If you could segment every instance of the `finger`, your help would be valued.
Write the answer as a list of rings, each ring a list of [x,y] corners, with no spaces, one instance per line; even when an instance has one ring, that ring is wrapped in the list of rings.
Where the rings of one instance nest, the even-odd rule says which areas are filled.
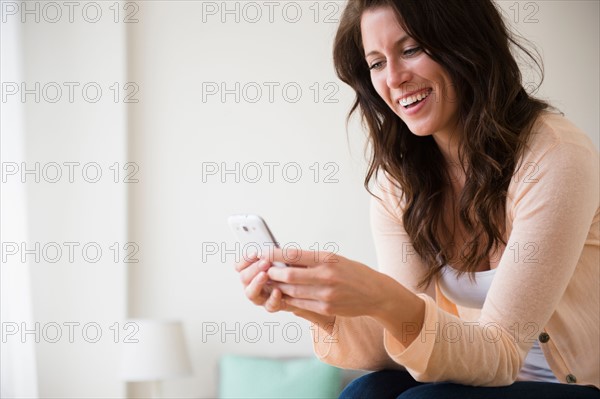
[[[292,312],[305,311],[303,310],[291,305],[288,301],[289,296],[288,298],[286,295],[282,294],[282,310],[288,312]]]
[[[328,316],[333,315],[327,307],[325,307],[323,303],[315,300],[287,297],[285,299],[287,307],[293,306],[293,307],[301,309]]]
[[[282,310],[284,306],[283,301],[283,294],[279,289],[275,288],[271,293],[264,305],[267,311],[272,312],[276,312]]]
[[[334,253],[325,251],[311,251],[293,248],[283,248],[285,249],[275,248],[262,256],[272,262],[281,262],[286,263],[289,265],[294,265],[312,267],[325,263],[337,263],[340,256]]]
[[[318,299],[318,295],[321,289],[322,290],[319,286],[309,285],[287,284],[285,283],[274,283],[276,288],[280,290],[284,295],[291,297],[305,299]]]
[[[270,266],[269,262],[265,260],[261,260],[252,264],[244,269],[240,271],[240,278],[244,286],[248,285],[260,271],[266,271]]]
[[[263,292],[263,288],[268,279],[268,275],[264,272],[260,272],[248,285],[245,289],[245,294],[252,302],[256,304],[261,304],[265,302],[266,296]]]
[[[324,277],[321,269],[317,268],[282,267],[284,268],[275,267],[271,267],[267,272],[270,279],[277,282],[291,284],[314,285],[323,285]]]
[[[255,262],[249,266],[239,272],[239,276],[241,281],[244,286],[247,286],[256,276],[260,271],[259,269],[258,271],[258,262]]]
[[[255,252],[247,256],[242,256],[242,258],[239,262],[235,263],[235,270],[239,272],[243,270],[254,263],[258,260],[258,254]]]

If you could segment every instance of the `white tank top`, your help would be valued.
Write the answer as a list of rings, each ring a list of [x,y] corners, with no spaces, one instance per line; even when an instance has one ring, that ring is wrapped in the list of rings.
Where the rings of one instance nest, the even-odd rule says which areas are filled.
[[[459,277],[457,271],[450,266],[446,265],[442,270],[440,278],[440,289],[444,296],[456,304],[461,306],[478,309],[482,308],[489,289],[496,271],[496,269],[489,270],[475,273],[475,280],[471,281],[467,272]],[[553,374],[545,358],[537,340],[536,340],[526,357],[524,364],[518,375],[518,380],[525,381],[531,381],[550,382],[561,383]]]

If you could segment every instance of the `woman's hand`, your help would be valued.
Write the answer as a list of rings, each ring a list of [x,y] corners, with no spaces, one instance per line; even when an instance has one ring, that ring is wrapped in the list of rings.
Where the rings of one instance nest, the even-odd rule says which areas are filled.
[[[273,286],[284,294],[286,306],[293,306],[297,308],[324,315],[355,316],[367,315],[374,316],[390,298],[387,288],[392,289],[399,284],[390,277],[374,270],[365,265],[328,252],[316,252],[300,250],[288,250],[284,251],[275,249],[269,255],[267,260],[284,262],[291,265],[304,267],[270,268],[267,272],[269,278],[274,281]]]
[[[259,259],[255,254],[248,257],[244,257],[240,262],[236,263],[235,268],[240,274],[240,278],[244,287],[246,295],[250,301],[259,306],[264,306],[268,312],[287,311],[292,312],[296,315],[312,322],[323,328],[330,333],[332,332],[335,317],[321,315],[310,311],[298,308],[286,302],[280,289],[270,282],[267,272],[271,266],[271,262],[267,259]]]
[[[274,288],[267,284],[269,280],[267,272],[271,265],[269,261],[264,259],[259,259],[255,253],[247,257],[243,257],[241,261],[235,264],[236,271],[239,272],[241,281],[248,299],[256,305],[260,306],[264,306],[267,311],[274,312],[284,309],[285,305],[282,300],[282,292],[278,288]]]
[[[420,298],[391,277],[372,269],[365,265],[331,253],[296,250],[274,250],[269,257],[269,261],[278,261],[300,267],[270,268],[267,273],[273,282],[273,286],[281,290],[287,307],[291,306],[315,314],[330,316],[370,316],[388,330],[407,348],[417,336],[425,318],[425,302]],[[411,332],[405,331],[405,326],[411,326]]]

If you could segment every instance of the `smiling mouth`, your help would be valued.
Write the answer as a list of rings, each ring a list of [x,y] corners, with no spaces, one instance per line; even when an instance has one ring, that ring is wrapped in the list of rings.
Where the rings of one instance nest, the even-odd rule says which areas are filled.
[[[399,103],[402,106],[406,109],[409,109],[415,106],[425,99],[431,94],[433,90],[429,88],[429,90],[418,93],[400,100]]]

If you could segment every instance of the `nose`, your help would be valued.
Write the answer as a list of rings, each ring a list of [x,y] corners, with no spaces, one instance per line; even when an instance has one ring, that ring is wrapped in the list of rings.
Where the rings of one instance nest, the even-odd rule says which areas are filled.
[[[394,89],[399,88],[404,83],[410,81],[411,77],[411,73],[402,60],[388,60],[387,77],[387,84],[389,88]]]

